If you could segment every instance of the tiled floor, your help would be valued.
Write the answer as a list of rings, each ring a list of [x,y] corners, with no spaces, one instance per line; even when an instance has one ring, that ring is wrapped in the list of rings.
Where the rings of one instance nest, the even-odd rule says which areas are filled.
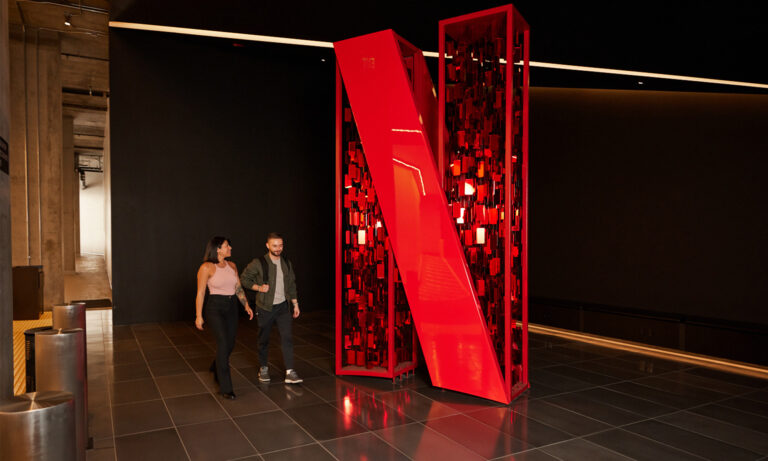
[[[768,456],[768,381],[539,335],[530,335],[531,390],[508,406],[430,387],[422,373],[399,382],[367,378],[336,378],[332,372],[332,324],[330,312],[304,314],[295,324],[297,369],[306,381],[300,385],[284,385],[279,347],[273,347],[270,356],[272,382],[266,386],[257,381],[256,322],[241,321],[237,346],[232,358],[236,401],[221,400],[208,369],[214,354],[212,336],[198,332],[189,323],[149,324],[112,327],[110,310],[88,311],[88,353],[90,434],[95,438],[95,448],[88,451],[88,460],[205,460],[222,459],[304,460],[528,460],[586,460],[633,459],[658,461],[675,459],[754,460]]]

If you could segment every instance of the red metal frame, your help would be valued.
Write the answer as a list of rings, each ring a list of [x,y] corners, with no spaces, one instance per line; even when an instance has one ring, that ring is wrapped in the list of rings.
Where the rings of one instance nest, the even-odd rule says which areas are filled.
[[[466,122],[470,108],[476,113],[482,113],[481,98],[459,103],[464,111],[446,111],[449,88],[446,83],[449,62],[455,58],[448,55],[448,39],[457,61],[461,58],[460,47],[466,57],[471,51],[473,69],[486,69],[478,64],[479,60],[491,63],[495,58],[500,65],[496,70],[492,64],[483,76],[468,76],[471,72],[467,68],[462,82],[456,80],[450,89],[453,95],[462,90],[477,98],[477,92],[495,90],[494,70],[499,71],[504,83],[504,104],[503,115],[496,111],[490,116],[486,115],[482,120],[490,123],[496,117],[503,116],[504,134],[504,201],[503,242],[518,242],[517,262],[510,248],[504,248],[503,341],[503,357],[498,357],[503,364],[505,387],[511,400],[528,388],[528,293],[527,289],[528,273],[527,261],[528,255],[528,122],[529,26],[512,4],[440,21],[439,26],[439,126],[439,168],[443,175],[443,182],[450,199],[452,180],[445,177],[458,176],[446,167],[450,157],[471,156],[471,148],[448,153],[446,146],[457,149],[456,133],[450,131],[450,126],[457,126],[456,121]],[[520,279],[520,290],[513,311],[513,295],[517,292],[512,275],[513,268]],[[514,195],[513,175],[520,175],[520,198]],[[473,275],[479,279],[488,278],[487,271],[481,266]],[[500,61],[499,39],[504,41],[503,57],[505,62]],[[516,131],[514,125],[517,113],[520,117],[520,128]],[[484,301],[489,312],[492,306],[489,295]],[[462,170],[458,177],[464,178],[472,175]],[[521,219],[512,226],[516,212]],[[449,72],[456,74],[457,63]],[[479,147],[488,148],[487,140]],[[493,234],[493,229],[484,230]],[[489,46],[489,41],[497,47]],[[489,161],[496,155],[494,151]],[[519,333],[511,334],[519,328]]]
[[[528,388],[527,308],[528,154],[528,25],[511,5],[440,21],[439,103],[421,52],[390,30],[334,43],[337,58],[336,93],[336,374],[395,377],[416,367],[416,337],[403,323],[412,317],[434,385],[506,403]],[[464,73],[479,69],[470,79],[456,80],[458,65],[451,67],[453,92],[469,90],[468,98],[446,110],[446,41],[461,48],[453,62],[466,61]],[[495,92],[497,110],[490,111],[471,96],[489,89]],[[470,128],[471,145],[455,129],[460,124],[477,123],[480,108],[482,129]],[[449,214],[449,201],[453,212],[464,203],[468,223]],[[412,361],[403,361],[404,352],[411,354]],[[380,346],[386,337],[386,354]],[[503,130],[503,149],[498,141]],[[523,61],[517,72],[515,60]],[[482,53],[491,53],[487,62]]]

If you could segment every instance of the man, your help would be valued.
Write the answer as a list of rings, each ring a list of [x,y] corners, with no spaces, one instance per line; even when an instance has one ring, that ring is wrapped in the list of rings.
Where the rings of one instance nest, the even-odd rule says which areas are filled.
[[[244,270],[240,277],[242,285],[256,292],[255,302],[259,327],[258,344],[258,351],[260,364],[259,381],[269,383],[268,354],[269,339],[273,324],[277,324],[281,339],[283,356],[286,369],[285,383],[295,384],[303,381],[294,370],[293,345],[291,328],[292,318],[297,318],[300,314],[297,298],[295,275],[291,263],[281,256],[283,249],[283,237],[275,232],[268,234],[266,245],[268,251],[263,257],[254,259]]]

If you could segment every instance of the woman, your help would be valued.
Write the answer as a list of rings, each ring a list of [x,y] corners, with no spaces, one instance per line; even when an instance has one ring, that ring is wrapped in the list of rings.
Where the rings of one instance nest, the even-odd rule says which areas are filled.
[[[243,306],[252,320],[253,314],[240,283],[235,263],[226,260],[231,254],[232,248],[228,238],[222,237],[214,237],[208,242],[203,263],[198,270],[197,279],[196,315],[195,325],[199,330],[203,330],[203,302],[207,287],[209,291],[209,297],[205,307],[205,320],[211,325],[216,340],[217,350],[216,359],[211,366],[211,370],[220,387],[220,392],[224,398],[235,399],[232,384],[229,365],[229,358],[235,344],[235,338],[238,321],[238,313],[237,298]]]

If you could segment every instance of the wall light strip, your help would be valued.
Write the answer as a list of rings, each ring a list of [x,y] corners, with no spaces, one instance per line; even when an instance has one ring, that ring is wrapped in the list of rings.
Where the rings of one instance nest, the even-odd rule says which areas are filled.
[[[113,28],[128,29],[189,35],[230,39],[239,40],[305,46],[327,48],[333,48],[333,43],[330,42],[270,36],[218,31],[200,29],[176,27],[126,22],[110,21],[109,26]]]
[[[768,380],[768,367],[751,364],[681,351],[667,348],[652,346],[634,342],[610,338],[546,326],[529,323],[528,328],[530,332],[560,337],[600,346],[640,353],[664,359],[669,359],[717,369],[728,372],[752,376]]]
[[[209,30],[124,22],[110,21],[108,26],[115,28],[161,32],[249,41],[327,48],[333,48],[332,42],[300,39]],[[530,61],[529,66],[534,67],[573,71],[577,71],[617,75],[662,79],[753,88],[768,89],[768,84],[755,83],[705,78],[677,75],[592,67]],[[422,55],[426,57],[439,58],[439,52],[424,51]]]

